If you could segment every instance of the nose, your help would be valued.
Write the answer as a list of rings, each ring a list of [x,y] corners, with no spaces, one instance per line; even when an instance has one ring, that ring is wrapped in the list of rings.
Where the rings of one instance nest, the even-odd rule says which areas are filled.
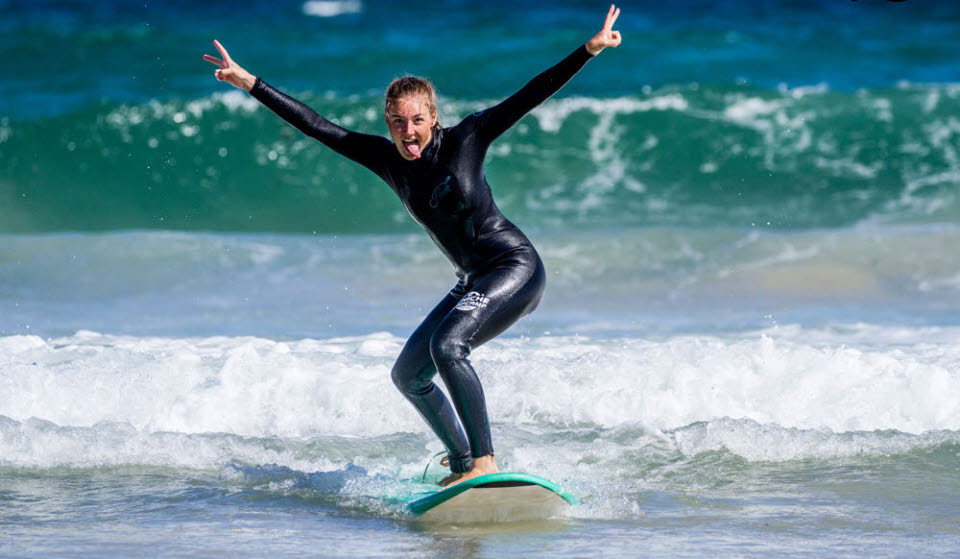
[[[414,126],[412,122],[413,121],[407,121],[405,126],[404,133],[409,135],[413,134],[414,130]]]

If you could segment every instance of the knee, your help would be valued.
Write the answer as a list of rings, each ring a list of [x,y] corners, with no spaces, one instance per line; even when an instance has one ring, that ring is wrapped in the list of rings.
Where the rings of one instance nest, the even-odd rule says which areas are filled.
[[[409,375],[406,374],[404,368],[400,366],[399,362],[393,365],[391,373],[391,378],[393,383],[399,390],[404,391],[409,384]]]
[[[409,367],[405,367],[399,360],[393,367],[391,374],[391,378],[394,384],[402,393],[411,394],[417,392],[417,372],[413,370]]]
[[[436,371],[432,364],[418,370],[414,367],[406,366],[399,360],[393,367],[391,374],[391,378],[395,386],[403,393],[407,395],[417,395],[425,393],[429,391],[432,383],[431,379]]]
[[[470,354],[470,348],[468,344],[449,336],[435,335],[431,338],[430,345],[431,356],[434,362],[440,368],[441,363],[448,363],[464,359]]]

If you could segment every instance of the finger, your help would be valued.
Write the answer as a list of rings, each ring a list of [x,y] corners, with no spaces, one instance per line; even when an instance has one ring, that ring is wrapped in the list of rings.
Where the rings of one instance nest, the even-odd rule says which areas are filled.
[[[612,18],[615,10],[615,5],[611,4],[611,5],[605,18],[605,21],[603,27],[604,30],[609,30],[612,26],[613,22]]]
[[[605,31],[610,31],[618,18],[620,13],[620,9],[613,6],[611,6],[611,10],[608,14],[604,27]]]
[[[221,60],[210,55],[204,54],[203,59],[207,61],[217,65],[221,68],[226,68],[227,64]]]
[[[214,44],[221,54],[225,62],[229,65],[233,63],[233,62],[226,50],[218,40],[213,40]]]

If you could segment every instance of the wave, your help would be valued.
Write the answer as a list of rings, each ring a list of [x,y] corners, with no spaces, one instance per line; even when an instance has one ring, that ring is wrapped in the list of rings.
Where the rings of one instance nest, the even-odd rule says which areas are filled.
[[[248,437],[224,433],[185,433],[137,429],[129,423],[104,421],[88,427],[61,426],[35,417],[20,422],[0,415],[0,446],[4,450],[0,466],[40,468],[91,468],[133,466],[148,466],[199,469],[239,468],[243,465],[275,464],[299,471],[332,471],[355,466],[372,473],[399,472],[412,477],[438,446],[427,433],[401,433],[377,436]],[[894,430],[837,432],[827,429],[796,429],[744,419],[721,418],[665,431],[649,431],[635,425],[612,428],[580,427],[546,430],[528,426],[498,427],[504,459],[513,467],[529,470],[546,468],[551,446],[568,448],[571,462],[611,461],[622,460],[624,454],[631,454],[640,470],[665,461],[694,460],[716,452],[754,463],[773,463],[809,460],[862,459],[910,454],[960,446],[960,430],[939,430],[914,435]]]
[[[917,435],[887,430],[838,433],[823,429],[795,429],[745,420],[718,419],[664,432],[652,432],[639,427],[539,429],[523,425],[497,428],[498,462],[507,470],[536,472],[560,482],[584,503],[572,512],[579,518],[635,518],[650,506],[642,504],[665,494],[695,507],[729,508],[725,495],[764,497],[827,488],[862,487],[864,480],[892,479],[898,488],[910,487],[918,498],[954,485],[955,460],[960,448],[960,430],[933,431]],[[88,473],[122,479],[148,474],[153,485],[159,477],[189,478],[193,489],[187,499],[219,498],[225,493],[242,493],[247,499],[328,502],[344,508],[389,515],[403,515],[403,502],[420,492],[431,491],[445,470],[429,458],[439,447],[429,434],[401,434],[373,437],[316,436],[307,438],[246,437],[221,433],[193,434],[143,431],[125,423],[105,422],[89,427],[64,427],[36,419],[19,422],[0,415],[0,473],[15,479],[51,479]],[[558,461],[557,448],[564,449]]]
[[[960,86],[905,83],[894,89],[837,92],[821,87],[767,90],[751,86],[668,86],[621,98],[570,97],[546,102],[494,145],[487,159],[487,176],[505,214],[525,225],[577,227],[655,225],[757,227],[777,230],[840,227],[863,222],[935,223],[960,221],[960,125],[955,116],[960,106]],[[117,105],[107,103],[68,113],[22,121],[3,117],[0,129],[0,232],[75,230],[160,229],[301,232],[393,232],[414,229],[394,195],[370,173],[299,134],[241,92],[229,92],[193,100]],[[303,100],[345,127],[383,134],[378,97],[301,94]],[[440,104],[442,122],[450,123],[496,101],[445,98]]]
[[[949,485],[960,444],[960,418],[953,395],[959,390],[957,328],[861,327],[817,330],[783,327],[737,336],[675,336],[659,339],[552,336],[497,340],[477,349],[472,357],[484,381],[499,465],[504,469],[535,472],[562,483],[586,503],[573,513],[580,518],[633,518],[643,514],[645,500],[665,493],[695,500],[696,507],[724,507],[724,495],[763,494],[862,484],[864,478],[889,479],[927,493],[941,481]],[[202,480],[205,493],[239,492],[254,498],[320,501],[379,514],[402,514],[401,501],[442,477],[442,468],[426,461],[443,448],[389,382],[389,369],[404,340],[386,333],[350,337],[280,341],[250,337],[169,338],[122,336],[80,332],[68,337],[6,336],[0,342],[0,474],[44,479],[90,471],[111,477],[142,474]]]
[[[829,335],[827,343],[802,331],[782,330],[748,336],[676,336],[660,340],[552,336],[497,340],[474,351],[473,360],[481,374],[494,423],[552,429],[585,425],[606,429],[641,427],[654,433],[726,418],[739,418],[789,429],[826,429],[837,433],[892,430],[915,434],[960,428],[960,415],[953,398],[960,388],[956,367],[960,354],[955,329],[896,329],[888,329],[889,344],[857,341],[857,333]],[[404,340],[388,334],[282,342],[259,338],[146,338],[81,332],[74,336],[47,340],[32,336],[0,337],[0,411],[15,422],[35,417],[59,425],[87,427],[103,422],[120,422],[146,432],[221,433],[245,437],[376,436],[426,432],[426,427],[391,384],[389,370]],[[873,332],[866,339],[881,339]]]

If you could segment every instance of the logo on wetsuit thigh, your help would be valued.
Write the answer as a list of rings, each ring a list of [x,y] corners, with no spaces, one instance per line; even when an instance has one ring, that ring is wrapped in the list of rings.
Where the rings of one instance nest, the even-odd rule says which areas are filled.
[[[465,295],[455,307],[456,310],[471,311],[479,308],[483,308],[487,306],[489,302],[489,298],[479,292],[471,291]]]

